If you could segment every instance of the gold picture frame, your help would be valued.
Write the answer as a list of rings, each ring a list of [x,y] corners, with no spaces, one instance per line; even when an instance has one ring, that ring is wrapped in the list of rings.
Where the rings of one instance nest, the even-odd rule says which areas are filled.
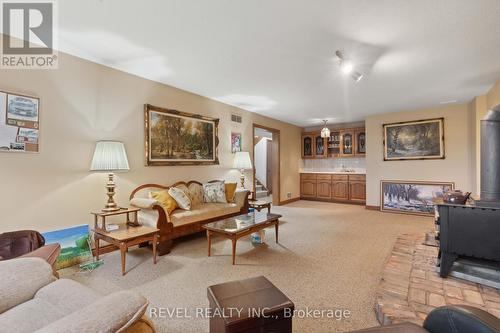
[[[147,166],[201,165],[219,165],[218,152],[218,129],[219,119],[159,107],[148,104],[144,105],[145,153],[145,161]]]
[[[391,123],[383,125],[383,133],[384,161],[415,160],[438,159],[445,159],[445,153],[444,118],[434,118],[421,120]]]

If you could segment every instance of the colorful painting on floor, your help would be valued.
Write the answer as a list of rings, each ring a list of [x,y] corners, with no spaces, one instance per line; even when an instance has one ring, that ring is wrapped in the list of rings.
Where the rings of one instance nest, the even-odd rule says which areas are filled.
[[[61,252],[56,262],[56,269],[60,269],[72,266],[87,261],[92,257],[88,242],[89,236],[89,226],[86,224],[78,226],[46,232],[42,234],[47,244],[59,243],[61,246]]]
[[[454,183],[450,182],[416,182],[394,181],[381,181],[381,211],[385,211],[421,215],[434,216],[434,201],[442,198],[444,193],[454,189]]]

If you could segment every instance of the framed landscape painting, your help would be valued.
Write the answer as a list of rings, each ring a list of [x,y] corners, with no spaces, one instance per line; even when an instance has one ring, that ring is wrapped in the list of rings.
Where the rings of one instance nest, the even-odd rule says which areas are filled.
[[[218,127],[219,119],[212,118],[178,111],[161,108],[146,104],[145,109],[145,149],[146,165],[151,166],[180,165],[210,165],[219,164],[217,148],[218,144]]]
[[[441,159],[445,158],[444,143],[444,118],[431,119],[408,122],[402,122],[383,125],[384,145],[384,161],[399,160],[434,159]]]
[[[434,216],[434,201],[443,197],[443,194],[454,189],[454,182],[433,182],[411,181],[391,181],[381,180],[381,202],[380,207],[381,211],[431,216]]]

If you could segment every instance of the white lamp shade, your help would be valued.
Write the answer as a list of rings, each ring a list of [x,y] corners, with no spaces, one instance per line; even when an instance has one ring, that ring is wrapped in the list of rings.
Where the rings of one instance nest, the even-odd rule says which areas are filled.
[[[249,152],[236,152],[233,163],[233,168],[238,169],[252,169],[252,165],[250,157]]]
[[[129,166],[126,153],[125,148],[122,142],[112,141],[99,141],[96,145],[94,153],[90,170],[93,171],[108,171],[125,170],[129,170]]]

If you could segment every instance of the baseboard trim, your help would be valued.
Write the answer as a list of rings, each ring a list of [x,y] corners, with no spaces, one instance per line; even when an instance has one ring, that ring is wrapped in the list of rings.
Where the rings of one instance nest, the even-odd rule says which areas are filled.
[[[284,205],[294,202],[295,202],[300,200],[300,197],[295,197],[297,198],[287,199],[289,200],[280,201],[279,205],[281,206]]]
[[[380,206],[367,205],[364,207],[368,210],[374,210],[378,211],[380,210]]]

